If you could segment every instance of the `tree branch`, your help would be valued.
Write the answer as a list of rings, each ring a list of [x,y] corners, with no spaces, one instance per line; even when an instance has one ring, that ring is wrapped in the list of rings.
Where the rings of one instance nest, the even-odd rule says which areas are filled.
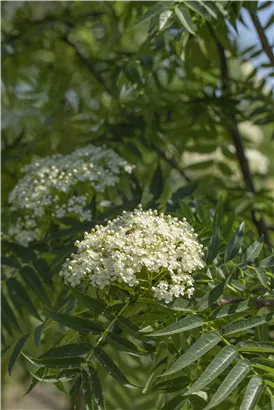
[[[263,27],[262,27],[260,22],[259,19],[256,14],[250,11],[249,12],[250,15],[257,32],[259,38],[263,49],[268,57],[270,62],[274,68],[274,55],[271,47],[268,42],[268,40],[265,34]]]
[[[75,43],[72,42],[68,37],[69,36],[63,36],[63,41],[69,45],[74,48],[75,53],[79,59],[88,69],[96,80],[104,89],[106,91],[111,95],[113,94],[106,84],[104,80],[101,76],[95,69],[93,65],[89,59],[79,50]]]
[[[252,193],[256,192],[254,184],[247,157],[246,157],[243,143],[238,127],[235,117],[232,117],[229,125],[227,125],[227,130],[229,133],[233,142],[243,177],[246,185]],[[223,94],[230,95],[229,80],[229,75],[227,62],[224,48],[216,38],[216,42],[219,54],[220,61],[221,79],[221,83]],[[254,210],[252,210],[252,219],[257,228],[259,234],[264,236],[265,241],[269,246],[271,243],[266,224],[263,219],[259,219],[257,218]]]

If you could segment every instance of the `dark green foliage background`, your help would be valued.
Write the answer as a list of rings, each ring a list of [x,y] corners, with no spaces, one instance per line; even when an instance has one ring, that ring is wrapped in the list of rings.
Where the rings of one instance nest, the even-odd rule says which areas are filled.
[[[270,30],[273,19],[273,5],[269,2],[123,2],[58,1],[52,2],[2,2],[2,231],[6,233],[10,220],[8,195],[20,177],[20,168],[36,158],[57,153],[66,154],[89,143],[110,146],[129,162],[136,165],[133,175],[121,181],[119,189],[110,192],[113,204],[106,212],[96,202],[92,222],[89,226],[71,220],[63,228],[52,226],[44,240],[28,248],[3,240],[2,245],[2,313],[3,374],[11,372],[17,359],[28,375],[35,372],[30,389],[40,380],[49,379],[75,403],[78,391],[83,391],[87,409],[115,409],[178,410],[220,408],[229,410],[248,409],[269,410],[274,408],[273,287],[273,194],[274,168],[272,162],[268,174],[234,178],[225,162],[218,163],[218,174],[207,174],[211,161],[202,161],[191,168],[183,167],[182,152],[212,153],[217,147],[241,170],[243,164],[227,147],[240,140],[245,149],[252,147],[252,141],[238,133],[237,124],[246,120],[259,125],[264,133],[264,140],[259,149],[272,161],[273,155],[273,94],[270,86],[274,73],[270,50],[258,41],[244,50],[238,43],[237,25],[242,21],[243,10],[255,20],[263,9],[269,11],[269,19],[262,31]],[[196,286],[195,297],[190,304],[182,298],[168,307],[149,298],[133,300],[127,291],[100,291],[79,289],[73,292],[63,284],[58,274],[64,260],[74,249],[74,242],[95,224],[103,223],[125,210],[133,210],[139,203],[190,220],[206,250],[206,268],[195,274]],[[203,386],[199,396],[192,387],[210,363],[222,367],[211,383]],[[87,367],[80,364],[103,331],[103,337]],[[171,370],[178,359],[180,364],[175,376],[156,377]],[[248,75],[244,69],[243,62],[252,64]],[[128,307],[119,318],[119,310],[128,302]],[[225,366],[226,354],[233,358]],[[238,376],[239,385],[232,386]],[[209,375],[203,375],[203,383]]]

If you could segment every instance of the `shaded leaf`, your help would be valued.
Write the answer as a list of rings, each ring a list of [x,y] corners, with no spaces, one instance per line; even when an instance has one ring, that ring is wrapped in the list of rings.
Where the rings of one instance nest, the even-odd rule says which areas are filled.
[[[157,167],[151,182],[150,189],[150,191],[153,197],[154,201],[156,201],[161,195],[163,191],[164,185],[164,184],[161,167],[160,162]]]
[[[25,358],[31,363],[36,366],[40,367],[59,368],[68,368],[66,369],[75,368],[80,368],[83,363],[84,363],[84,359],[80,357],[60,358],[53,358],[45,359],[33,358],[23,353],[22,353]]]
[[[100,364],[105,368],[108,373],[122,384],[128,387],[133,387],[130,383],[122,373],[117,366],[112,360],[101,348],[97,347],[94,350],[95,355]]]
[[[92,390],[93,398],[95,406],[94,407],[99,410],[103,410],[105,409],[105,405],[103,397],[101,385],[96,369],[91,366],[88,366],[88,369],[90,377],[90,381]]]
[[[43,302],[49,305],[50,305],[49,299],[43,286],[42,283],[34,270],[29,266],[25,266],[21,269],[20,274],[21,276],[25,282],[27,286],[29,286],[39,297]]]
[[[19,340],[15,346],[10,357],[8,368],[9,375],[11,375],[11,372],[16,361],[25,343],[30,335],[30,333],[23,335]]]
[[[79,374],[79,370],[70,370],[62,371],[58,374],[48,374],[44,377],[45,369],[41,368],[35,373],[30,372],[33,377],[38,381],[42,382],[51,383],[64,382],[72,380]],[[42,372],[42,373],[39,372],[43,371]]]
[[[51,318],[57,322],[69,328],[79,331],[80,333],[87,334],[96,334],[103,333],[104,329],[103,326],[98,323],[77,317],[62,313],[52,311],[44,307],[44,309]]]
[[[9,278],[7,282],[7,287],[8,285],[9,292],[13,297],[17,298],[19,303],[30,313],[35,317],[41,320],[34,306],[27,293],[25,289],[21,284],[20,282],[13,278]]]
[[[52,348],[47,351],[40,356],[39,355],[39,359],[52,358],[57,358],[70,357],[81,356],[87,353],[93,348],[92,344],[88,343],[74,343],[76,344],[71,344],[59,346],[54,348]]]

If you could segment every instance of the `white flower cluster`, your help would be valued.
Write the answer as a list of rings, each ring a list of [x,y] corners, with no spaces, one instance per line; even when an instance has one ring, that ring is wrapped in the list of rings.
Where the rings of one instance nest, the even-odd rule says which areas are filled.
[[[140,207],[132,212],[124,212],[120,217],[108,222],[106,226],[96,226],[90,233],[86,233],[83,241],[74,243],[78,248],[77,254],[72,254],[70,260],[68,257],[59,275],[64,277],[65,283],[74,286],[80,284],[81,280],[89,280],[91,285],[103,288],[111,283],[126,284],[132,287],[138,284],[146,290],[152,290],[155,297],[168,303],[175,297],[186,294],[190,297],[194,293],[193,280],[190,274],[203,266],[202,257],[203,257],[202,246],[198,241],[193,229],[187,222],[185,218],[181,221],[168,215],[160,214],[153,210],[145,211]]]
[[[51,219],[59,219],[70,216],[78,218],[82,221],[91,221],[91,211],[85,209],[89,203],[94,193],[103,193],[107,187],[114,186],[118,183],[121,171],[131,172],[132,167],[111,149],[91,145],[78,149],[67,155],[56,154],[50,157],[44,157],[35,162],[25,166],[21,171],[26,174],[18,183],[9,195],[10,209],[21,213],[22,217],[17,218],[16,223],[11,227],[9,234],[18,242],[26,246],[31,242],[38,239],[44,228],[49,226]],[[85,195],[79,194],[84,190]]]

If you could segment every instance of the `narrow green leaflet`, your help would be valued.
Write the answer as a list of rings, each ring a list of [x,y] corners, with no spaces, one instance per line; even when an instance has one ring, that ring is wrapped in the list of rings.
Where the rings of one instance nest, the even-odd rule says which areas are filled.
[[[167,23],[171,16],[172,16],[173,12],[169,10],[166,10],[166,11],[160,14],[159,19],[159,29],[160,31],[164,29],[166,26],[167,28]]]
[[[11,372],[16,361],[25,343],[30,335],[30,333],[23,335],[19,340],[15,346],[10,357],[8,368],[9,375],[11,375]]]
[[[164,303],[159,303],[164,307],[173,310],[187,312],[195,311],[193,302],[190,301],[182,298],[176,298],[174,301],[168,304]]]
[[[42,301],[50,306],[50,302],[46,292],[41,281],[40,280],[34,269],[29,266],[25,266],[20,270],[20,275],[28,287],[33,290],[34,294],[35,292],[41,300]]]
[[[248,319],[244,319],[238,320],[224,327],[223,332],[224,335],[228,335],[239,332],[256,327],[269,322],[269,321],[273,319],[274,315],[274,313],[269,313],[269,314],[262,316],[249,317]]]
[[[76,344],[72,344],[64,345],[50,349],[39,357],[39,359],[54,358],[73,357],[77,356],[81,356],[89,352],[93,347],[90,343],[74,343]]]
[[[215,346],[218,344],[221,339],[220,335],[213,331],[206,334],[199,338],[180,358],[172,365],[170,369],[161,375],[161,377],[168,375],[173,374],[181,370],[196,361]]]
[[[187,394],[192,394],[193,392],[197,392],[205,387],[219,376],[231,363],[236,357],[237,353],[234,348],[230,346],[227,346],[222,349],[209,365],[206,369],[194,384],[193,384]]]
[[[197,311],[200,312],[206,309],[214,304],[219,298],[222,295],[225,288],[229,281],[230,281],[231,277],[230,276],[218,284],[212,289],[205,294],[197,303],[196,308]]]
[[[94,313],[101,314],[107,307],[106,303],[97,299],[91,297],[85,294],[84,294],[73,288],[71,289],[72,293],[76,299],[81,304],[94,312]]]
[[[250,370],[250,366],[244,361],[242,360],[237,363],[224,380],[213,396],[210,402],[204,410],[208,410],[216,406],[225,400],[247,375]]]
[[[243,255],[242,260],[246,262],[247,261],[253,260],[257,258],[259,255],[263,247],[264,241],[262,236],[260,239],[256,241],[251,245],[247,248]]]
[[[180,396],[176,396],[165,404],[165,406],[160,410],[181,410],[183,407],[183,403],[184,405],[185,401],[184,397]]]
[[[230,315],[248,310],[250,306],[249,307],[250,302],[248,301],[243,301],[238,303],[228,304],[221,306],[216,309],[210,314],[210,318],[215,319],[221,318]]]
[[[96,369],[91,366],[88,366],[89,376],[90,374],[90,380],[92,391],[94,403],[95,405],[95,409],[99,410],[103,410],[105,409],[105,405],[102,392],[101,384]]]
[[[34,374],[31,372],[30,372],[32,375],[33,376],[32,381],[29,387],[24,395],[25,396],[30,393],[33,389],[38,383],[40,381],[39,378],[39,377],[41,378],[46,374],[47,370],[46,368],[39,368],[35,374]]]
[[[81,376],[82,374],[82,380],[83,392],[85,404],[85,410],[94,410],[93,401],[92,391],[91,388],[90,377],[89,373],[86,369],[86,368],[82,371]]]
[[[266,258],[261,261],[260,266],[261,267],[266,268],[274,266],[274,256],[270,256]]]
[[[51,358],[45,359],[33,358],[23,353],[22,353],[25,358],[31,363],[39,367],[59,368],[61,369],[80,368],[83,363],[84,363],[84,359],[80,357],[60,358]]]
[[[41,319],[36,310],[25,289],[21,284],[20,282],[13,278],[9,278],[7,282],[8,290],[9,288],[9,293],[13,295],[24,308],[31,314],[35,317],[41,320]]]
[[[200,5],[198,1],[186,1],[185,4],[188,7],[199,14],[206,19],[210,18],[209,17],[208,13],[204,10],[206,9],[204,8]]]
[[[206,263],[209,264],[215,259],[218,253],[219,239],[220,241],[219,226],[215,224],[213,234],[211,238],[207,252],[206,259]]]
[[[2,316],[4,312],[11,326],[12,326],[17,330],[21,331],[20,327],[12,310],[3,293],[2,291],[1,293],[1,302]]]
[[[197,0],[197,2],[207,10],[208,14],[210,14],[213,18],[217,19],[218,17],[218,15],[217,15],[215,10],[213,6],[212,6],[210,1],[205,2],[204,0]]]
[[[133,27],[134,28],[144,23],[152,18],[156,16],[158,16],[167,10],[174,5],[174,2],[172,1],[167,1],[161,2],[163,1],[159,1],[155,3],[154,3],[141,18],[137,20],[137,21]]]
[[[148,352],[145,351],[141,349],[134,344],[130,341],[114,333],[110,332],[106,337],[106,340],[117,349],[122,351],[127,352],[133,355],[139,356]]]
[[[237,349],[239,352],[243,352],[248,353],[248,352],[253,353],[258,353],[262,352],[267,353],[272,353],[274,356],[274,343],[268,342],[254,342],[256,341],[250,342],[246,341],[248,342],[242,341],[244,342],[239,342],[237,345]]]
[[[263,382],[260,376],[256,375],[255,375],[251,377],[251,378],[246,389],[244,397],[239,410],[253,410],[261,394],[263,387]]]
[[[265,268],[261,267],[257,267],[256,270],[256,274],[258,277],[263,286],[267,288],[269,287],[268,283],[268,279],[267,274]]]
[[[193,315],[182,319],[163,329],[149,334],[148,336],[165,336],[184,332],[185,331],[195,328],[203,326],[205,322],[203,317],[197,315]]]
[[[34,338],[35,344],[38,348],[39,346],[41,337],[45,324],[45,323],[40,324],[42,325],[37,326],[34,332]]]
[[[44,282],[50,284],[52,283],[52,279],[51,278],[52,274],[50,271],[50,269],[47,263],[44,259],[38,259],[32,262],[39,276],[41,276]]]
[[[74,369],[76,370],[72,371],[73,370],[62,371],[58,374],[48,374],[45,376],[43,376],[43,373],[41,374],[38,372],[42,370],[45,371],[45,369],[44,368],[40,368],[36,373],[34,373],[30,371],[31,375],[36,379],[41,382],[50,383],[64,382],[72,380],[79,374],[79,370]]]
[[[77,317],[62,313],[52,311],[44,307],[44,309],[51,318],[57,322],[69,328],[79,331],[80,333],[87,334],[98,334],[103,332],[104,330],[103,326],[98,323]]]
[[[268,372],[273,375],[274,373],[274,360],[272,360],[265,358],[254,358],[250,361],[253,367],[256,367]]]
[[[181,3],[180,7],[175,7],[175,13],[178,19],[184,28],[190,33],[194,35],[195,34],[195,30],[193,25],[191,16],[186,6],[182,4]]]
[[[160,162],[157,167],[154,175],[152,179],[150,187],[150,191],[153,197],[153,198],[155,202],[161,195],[163,191],[164,186],[164,182],[162,172]]]
[[[99,363],[105,368],[108,373],[122,384],[128,387],[135,387],[130,384],[130,383],[122,373],[117,366],[112,360],[101,348],[97,347],[94,350],[95,355]]]
[[[69,396],[75,401],[79,395],[82,381],[81,375],[79,374],[77,378],[76,378],[69,391]]]
[[[240,249],[242,243],[244,231],[244,222],[242,222],[230,241],[225,251],[224,260],[226,262],[234,258],[238,253]]]

